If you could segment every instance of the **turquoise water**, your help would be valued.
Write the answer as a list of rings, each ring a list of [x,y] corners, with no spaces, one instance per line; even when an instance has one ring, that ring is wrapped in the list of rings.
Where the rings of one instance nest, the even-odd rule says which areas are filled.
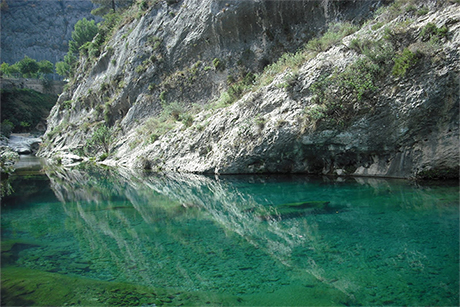
[[[98,168],[56,169],[20,169],[10,180],[15,193],[2,199],[2,304],[55,305],[126,305],[137,306],[224,305],[269,306],[418,305],[459,306],[459,183],[417,183],[401,180],[351,178],[342,180],[301,176],[230,176],[210,177],[194,175],[172,175],[138,174],[127,171]]]

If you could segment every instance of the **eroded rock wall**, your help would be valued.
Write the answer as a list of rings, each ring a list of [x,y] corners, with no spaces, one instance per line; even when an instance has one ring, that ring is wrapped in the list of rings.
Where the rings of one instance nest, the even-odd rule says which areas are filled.
[[[287,68],[266,85],[255,87],[232,105],[217,109],[206,109],[193,115],[193,126],[179,121],[166,134],[154,135],[152,121],[170,101],[180,101],[186,106],[209,103],[227,88],[228,76],[242,77],[248,72],[258,72],[284,52],[302,45],[317,31],[323,31],[327,21],[363,16],[376,6],[349,1],[346,5],[330,1],[250,2],[190,1],[171,5],[160,3],[138,20],[128,24],[117,33],[95,64],[82,62],[80,73],[69,90],[62,95],[49,117],[48,140],[41,154],[50,157],[61,152],[82,152],[88,137],[100,122],[112,127],[115,136],[106,164],[167,171],[206,173],[254,173],[273,172],[402,177],[414,177],[426,174],[448,174],[458,177],[459,153],[459,72],[458,61],[460,16],[458,4],[446,5],[423,14],[402,15],[393,20],[378,21],[345,38],[338,44],[306,60],[297,72]],[[339,94],[337,100],[354,108],[353,117],[343,120],[325,120],[313,121],[306,116],[307,111],[318,106],[313,85],[332,72],[341,72],[364,56],[352,46],[353,39],[377,41],[389,34],[387,28],[400,28],[394,36],[398,56],[405,45],[415,50],[421,43],[421,33],[429,23],[448,28],[448,33],[431,49],[421,54],[418,62],[404,75],[396,76],[389,72],[379,80],[379,89],[365,98],[366,107],[360,109],[361,102]],[[215,58],[225,63],[224,67],[213,67]],[[71,101],[71,108],[63,107],[63,101]]]
[[[5,62],[11,64],[21,60],[26,55],[37,60],[47,60],[53,63],[61,61],[68,50],[68,43],[71,39],[71,34],[77,21],[83,18],[91,19],[95,18],[90,13],[94,6],[90,0],[45,0],[4,0],[1,12],[1,62]]]

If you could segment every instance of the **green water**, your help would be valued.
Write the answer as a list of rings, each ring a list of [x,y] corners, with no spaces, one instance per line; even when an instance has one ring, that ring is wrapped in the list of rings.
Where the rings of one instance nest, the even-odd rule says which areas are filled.
[[[2,305],[47,305],[174,306],[205,305],[286,306],[415,305],[459,306],[459,183],[417,183],[401,180],[351,178],[344,180],[313,178],[302,176],[233,176],[209,177],[194,175],[170,175],[138,174],[127,171],[96,168],[72,169],[21,169],[9,180],[16,193],[2,199]]]

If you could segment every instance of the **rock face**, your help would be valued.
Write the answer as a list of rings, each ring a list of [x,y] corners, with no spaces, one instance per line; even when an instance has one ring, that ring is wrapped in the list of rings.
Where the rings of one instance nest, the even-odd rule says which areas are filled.
[[[48,158],[65,151],[84,154],[88,144],[88,137],[102,123],[110,128],[113,138],[106,164],[167,171],[206,173],[301,173],[401,177],[449,176],[458,178],[459,156],[459,68],[458,63],[460,12],[458,3],[439,7],[431,3],[428,12],[416,14],[407,8],[400,15],[385,19],[383,15],[333,46],[303,55],[303,59],[298,66],[290,65],[271,76],[267,69],[262,77],[251,82],[252,89],[234,103],[220,108],[209,107],[193,113],[193,122],[181,114],[170,113],[175,120],[168,127],[158,122],[157,116],[179,101],[185,108],[215,101],[214,106],[219,104],[218,96],[227,88],[226,96],[232,94],[231,78],[244,79],[248,72],[256,73],[287,51],[293,51],[311,38],[313,33],[323,31],[327,21],[339,17],[352,19],[374,8],[373,2],[341,4],[329,1],[255,2],[205,2],[185,1],[175,5],[160,4],[150,9],[141,19],[129,23],[116,34],[95,63],[83,58],[80,72],[70,89],[61,95],[49,118],[48,137],[40,153]],[[434,26],[435,31],[431,40],[427,29]],[[64,101],[71,101],[72,108],[64,108]]]
[[[53,63],[61,61],[68,50],[68,43],[71,39],[71,34],[77,21],[85,17],[89,19],[93,17],[90,13],[94,6],[90,0],[81,0],[77,1],[71,0],[49,0],[45,1],[37,0],[6,0],[2,6],[1,15],[1,43],[2,49],[1,58],[1,62],[12,64],[20,60],[26,55],[37,60],[47,60]]]
[[[42,141],[42,139],[38,137],[36,137],[24,135],[12,134],[14,135],[11,135],[8,141],[8,145],[11,149],[19,154],[24,155],[34,154],[38,151],[39,147],[39,145]]]

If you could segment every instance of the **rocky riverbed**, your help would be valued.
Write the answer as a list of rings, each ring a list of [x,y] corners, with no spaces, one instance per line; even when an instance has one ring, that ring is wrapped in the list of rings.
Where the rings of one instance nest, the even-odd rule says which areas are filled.
[[[3,138],[0,145],[9,147],[15,152],[21,155],[35,155],[39,148],[40,144],[42,140],[41,136],[34,135],[29,133],[24,133],[22,134],[13,134],[7,139]]]

